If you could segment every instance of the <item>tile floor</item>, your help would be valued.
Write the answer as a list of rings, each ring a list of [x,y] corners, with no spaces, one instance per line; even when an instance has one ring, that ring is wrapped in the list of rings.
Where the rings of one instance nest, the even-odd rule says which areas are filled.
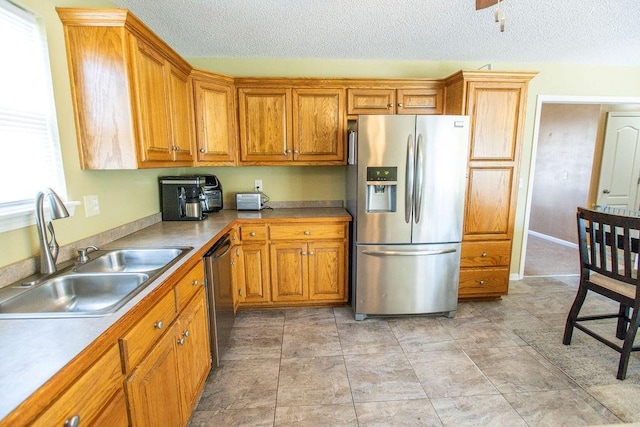
[[[514,331],[531,330],[557,331],[560,341],[567,311],[575,293],[577,277],[564,276],[553,278],[529,278],[511,283],[510,294],[500,301],[460,303],[456,318],[430,317],[371,318],[356,323],[350,307],[333,308],[249,311],[239,312],[221,367],[211,372],[190,426],[453,426],[474,425],[521,426],[598,425],[640,421],[640,408],[637,403],[640,384],[612,379],[609,384],[590,387],[579,385],[531,347]],[[610,308],[605,301],[595,298],[588,307],[596,311]]]

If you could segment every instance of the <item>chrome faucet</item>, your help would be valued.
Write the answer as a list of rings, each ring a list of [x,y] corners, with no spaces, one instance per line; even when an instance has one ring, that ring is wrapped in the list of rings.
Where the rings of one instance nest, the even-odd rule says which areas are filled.
[[[51,220],[69,217],[69,214],[61,199],[52,189],[48,188],[43,192],[39,192],[36,197],[36,206],[35,215],[40,244],[40,273],[47,274],[52,273],[56,271],[56,262],[59,250],[59,246],[55,238],[55,234],[52,221],[48,222],[46,227],[49,231],[51,238],[48,237],[44,222],[43,202],[45,197],[48,199]]]

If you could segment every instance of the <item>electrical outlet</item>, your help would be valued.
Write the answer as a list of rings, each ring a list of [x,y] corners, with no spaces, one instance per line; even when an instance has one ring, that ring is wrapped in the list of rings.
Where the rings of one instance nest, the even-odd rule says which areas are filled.
[[[90,195],[82,197],[84,198],[85,213],[86,217],[96,216],[100,214],[99,200],[97,195]]]
[[[263,191],[263,187],[262,180],[260,180],[256,179],[255,181],[254,179],[254,188],[256,192],[261,192]]]

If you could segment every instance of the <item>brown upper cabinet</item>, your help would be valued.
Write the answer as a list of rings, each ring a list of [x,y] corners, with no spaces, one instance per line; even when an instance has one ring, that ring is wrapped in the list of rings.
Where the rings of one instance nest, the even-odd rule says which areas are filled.
[[[196,166],[232,166],[237,164],[237,130],[235,98],[235,90],[232,78],[218,75],[198,70],[193,70],[192,75],[194,98],[196,137]]]
[[[440,84],[436,84],[430,83],[422,83],[423,87],[415,88],[404,88],[400,89],[388,88],[351,88],[347,89],[347,115],[374,114],[442,114],[444,101],[444,91]]]
[[[81,167],[85,169],[126,169],[179,166],[193,165],[193,103],[189,75],[192,67],[126,9],[82,9],[56,8],[64,28]]]
[[[244,85],[242,81],[238,82],[238,99],[240,142],[240,163],[247,165],[268,165],[345,164],[346,119],[345,115],[344,88],[311,87],[286,87],[295,83],[297,79],[276,79]]]

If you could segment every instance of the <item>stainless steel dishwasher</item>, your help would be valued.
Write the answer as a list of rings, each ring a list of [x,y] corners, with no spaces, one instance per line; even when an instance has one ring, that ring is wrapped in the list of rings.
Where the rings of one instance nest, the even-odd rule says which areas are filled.
[[[231,272],[231,241],[228,233],[221,238],[214,245],[204,256],[205,270],[210,332],[210,339],[212,362],[216,367],[220,365],[220,361],[228,342],[234,321],[232,277]]]

